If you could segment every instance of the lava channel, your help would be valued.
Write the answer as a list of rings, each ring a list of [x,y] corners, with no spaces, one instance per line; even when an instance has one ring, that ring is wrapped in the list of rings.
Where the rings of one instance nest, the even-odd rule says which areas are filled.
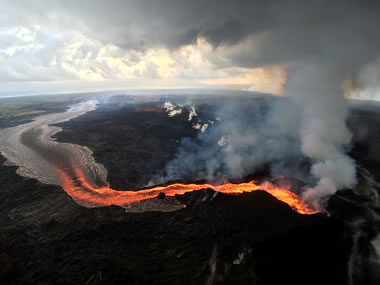
[[[215,186],[210,184],[183,184],[177,183],[168,185],[133,191],[117,191],[107,186],[103,187],[99,187],[93,186],[87,181],[83,172],[80,168],[77,167],[72,169],[70,176],[62,170],[60,170],[61,184],[62,188],[79,204],[88,207],[97,207],[115,205],[125,208],[127,212],[130,205],[151,199],[157,197],[160,193],[164,193],[166,197],[173,197],[178,194],[179,195],[208,188],[220,193],[229,194],[241,194],[245,192],[251,192],[259,190],[264,190],[279,200],[289,205],[295,211],[301,214],[305,214],[309,215],[319,212],[314,210],[309,206],[298,196],[288,190],[275,186],[270,183],[263,183],[259,185],[252,181],[245,183],[241,183],[237,184],[229,183]],[[174,210],[185,207],[185,205],[181,204]]]

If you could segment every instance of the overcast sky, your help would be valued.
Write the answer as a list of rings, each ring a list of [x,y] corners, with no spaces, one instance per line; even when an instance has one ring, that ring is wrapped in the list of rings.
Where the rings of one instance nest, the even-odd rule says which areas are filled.
[[[334,1],[268,0],[117,0],[0,0],[0,95],[51,93],[118,89],[155,88],[225,88],[260,91],[278,94],[282,93],[287,74],[294,66],[305,61],[337,62],[349,72],[356,72],[356,67],[376,63],[379,47],[380,11],[378,1],[338,0]],[[373,97],[376,91],[365,91]],[[375,73],[376,89],[378,79]]]

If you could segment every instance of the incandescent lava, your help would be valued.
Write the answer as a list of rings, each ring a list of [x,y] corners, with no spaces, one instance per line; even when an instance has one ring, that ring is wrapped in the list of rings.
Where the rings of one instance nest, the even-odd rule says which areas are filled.
[[[78,203],[84,206],[91,207],[97,207],[115,205],[123,207],[128,211],[129,205],[157,197],[160,193],[164,193],[168,197],[179,195],[208,188],[221,193],[235,195],[260,190],[264,190],[279,200],[289,205],[295,211],[301,214],[313,214],[318,212],[310,207],[298,196],[288,190],[275,186],[268,182],[258,185],[253,181],[238,184],[228,183],[220,185],[202,184],[186,184],[176,183],[165,186],[161,186],[135,191],[119,191],[112,189],[108,186],[99,187],[91,185],[87,180],[81,169],[77,167],[72,169],[71,175],[60,169],[61,187]],[[186,206],[178,203],[172,210],[180,209]]]

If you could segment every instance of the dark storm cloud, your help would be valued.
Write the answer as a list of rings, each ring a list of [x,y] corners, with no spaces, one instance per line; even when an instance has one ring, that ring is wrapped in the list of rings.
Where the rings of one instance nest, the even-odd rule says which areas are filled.
[[[248,31],[254,36],[249,44],[251,48],[233,50],[229,56],[231,63],[246,67],[255,66],[312,60],[328,62],[333,61],[346,66],[359,65],[373,58],[379,50],[380,42],[377,29],[380,23],[378,15],[380,10],[378,3],[367,1],[277,1],[271,3],[267,10],[269,19],[262,29]]]
[[[148,48],[156,45],[176,48],[196,41],[197,37],[205,37],[215,46],[223,43],[232,44],[244,39],[252,30],[262,26],[266,21],[262,17],[268,1],[260,2],[242,0],[238,1],[182,1],[160,0],[153,1],[139,0],[130,0],[128,1],[78,1],[63,1],[54,7],[73,17],[77,23],[84,24],[86,31],[106,42],[111,42],[125,48]]]
[[[150,1],[146,0],[108,1],[101,0],[63,1],[2,1],[9,2],[4,13],[8,15],[6,26],[13,22],[31,24],[35,22],[67,29],[79,30],[85,34],[104,43],[112,43],[124,49],[144,50],[151,47],[162,46],[172,49],[195,42],[199,37],[206,38],[215,48],[221,45],[232,46],[244,43],[247,48],[232,50],[228,55],[231,64],[248,67],[287,62],[313,57],[317,57],[327,60],[339,60],[344,61],[350,58],[350,64],[361,63],[367,60],[379,50],[380,42],[377,29],[380,25],[380,1],[337,0],[333,1],[313,0],[309,1],[295,0],[278,0],[258,1],[238,0],[184,1],[162,0]]]
[[[221,26],[213,30],[206,31],[202,34],[215,46],[225,43],[226,44],[232,44],[236,43],[240,41],[246,37],[248,33],[248,27],[238,20],[233,19],[226,22]]]

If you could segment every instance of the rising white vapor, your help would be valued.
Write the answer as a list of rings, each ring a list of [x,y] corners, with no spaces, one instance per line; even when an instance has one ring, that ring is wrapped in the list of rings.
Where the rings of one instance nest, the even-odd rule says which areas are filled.
[[[194,105],[192,105],[190,109],[188,120],[189,121],[190,121],[195,117],[197,116],[197,113]]]
[[[305,200],[311,203],[317,208],[321,208],[321,201],[325,198],[333,194],[339,189],[350,188],[354,187],[356,183],[356,169],[354,161],[345,154],[350,143],[351,139],[351,135],[346,125],[346,121],[348,114],[348,104],[343,95],[343,91],[340,86],[341,74],[332,66],[326,65],[310,64],[298,68],[290,75],[287,85],[288,94],[302,110],[300,127],[301,149],[304,155],[312,160],[311,173],[312,177],[317,180],[315,187],[307,187],[306,191],[303,196]]]
[[[163,107],[166,111],[167,112],[169,117],[173,117],[182,113],[182,109],[178,106],[173,105],[171,102],[165,102],[163,106]]]

